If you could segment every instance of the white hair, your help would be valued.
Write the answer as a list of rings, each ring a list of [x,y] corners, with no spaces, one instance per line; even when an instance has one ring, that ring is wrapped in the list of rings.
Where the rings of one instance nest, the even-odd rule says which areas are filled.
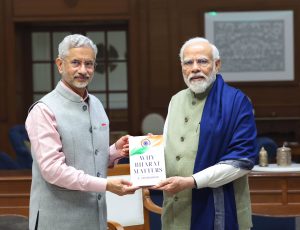
[[[220,59],[220,55],[218,50],[216,46],[208,41],[207,39],[200,37],[195,37],[186,41],[183,45],[180,50],[179,57],[180,57],[180,61],[183,62],[183,54],[186,47],[192,44],[203,42],[205,42],[211,45],[212,49],[212,55],[214,60],[216,60]]]
[[[87,37],[80,34],[73,34],[65,37],[58,47],[58,57],[61,58],[65,58],[68,54],[70,49],[72,48],[85,47],[89,47],[93,49],[95,56],[96,59],[97,51],[97,47],[92,40]]]

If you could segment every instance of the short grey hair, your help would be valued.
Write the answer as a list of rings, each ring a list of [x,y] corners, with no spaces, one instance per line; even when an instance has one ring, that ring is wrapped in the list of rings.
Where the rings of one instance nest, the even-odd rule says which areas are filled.
[[[69,51],[71,48],[88,47],[92,48],[94,52],[96,59],[97,51],[97,47],[92,40],[85,36],[80,34],[73,34],[65,37],[59,45],[58,48],[58,57],[60,58],[64,58],[68,55]]]
[[[220,55],[218,50],[216,46],[213,44],[209,42],[210,41],[206,39],[201,37],[195,37],[186,41],[183,45],[180,50],[179,57],[180,57],[180,61],[183,62],[183,54],[186,47],[192,44],[196,43],[205,42],[210,44],[212,48],[212,55],[214,60],[216,60],[220,59]]]

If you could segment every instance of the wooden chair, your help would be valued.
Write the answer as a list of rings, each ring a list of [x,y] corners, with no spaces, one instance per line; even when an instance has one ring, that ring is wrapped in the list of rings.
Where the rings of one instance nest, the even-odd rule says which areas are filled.
[[[108,230],[124,230],[124,227],[120,224],[118,222],[112,221],[111,220],[107,222],[107,224]]]
[[[149,190],[145,188],[138,190],[134,193],[136,194],[122,196],[118,196],[109,192],[108,191],[106,195],[107,199],[108,219],[109,221],[108,226],[110,230],[120,230],[123,228],[119,228],[110,221],[116,222],[122,225],[125,230],[150,230],[150,223],[149,212],[153,212],[161,215],[162,208],[152,202]],[[130,171],[129,164],[119,164],[113,168],[108,170],[108,176],[110,177],[115,176],[130,179]]]

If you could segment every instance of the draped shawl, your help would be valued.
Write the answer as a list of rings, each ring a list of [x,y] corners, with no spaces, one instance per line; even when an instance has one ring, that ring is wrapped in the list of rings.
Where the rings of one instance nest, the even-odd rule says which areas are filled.
[[[233,166],[247,169],[252,169],[257,156],[256,149],[256,129],[252,106],[247,96],[237,89],[231,87],[223,81],[222,76],[218,74],[216,79],[206,100],[200,124],[200,131],[199,144],[194,167],[194,174],[217,163],[236,162]],[[214,205],[220,201],[214,199],[214,188],[193,189],[192,194],[192,206],[191,229],[194,230],[198,229],[213,230],[219,229],[226,230],[233,230],[238,229],[237,215],[233,183],[232,182],[222,186],[220,202],[224,202],[220,206],[225,208],[221,211]],[[221,224],[217,223],[224,222]]]

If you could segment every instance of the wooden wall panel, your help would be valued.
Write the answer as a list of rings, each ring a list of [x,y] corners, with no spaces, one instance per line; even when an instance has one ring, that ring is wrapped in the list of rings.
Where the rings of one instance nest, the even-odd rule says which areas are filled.
[[[14,153],[10,144],[8,136],[8,131],[11,126],[17,122],[16,115],[16,105],[15,100],[16,96],[15,73],[15,50],[14,41],[15,37],[14,32],[14,26],[12,20],[12,9],[10,0],[6,0],[1,2],[2,11],[0,17],[1,18],[3,17],[4,24],[1,26],[0,41],[2,41],[3,47],[0,51],[0,58],[2,55],[3,59],[0,65],[4,68],[0,76],[1,92],[0,99],[2,110],[4,116],[2,121],[0,121],[0,151],[4,151],[14,157]]]
[[[0,91],[2,95],[0,99],[0,150],[2,149],[10,151],[5,135],[11,125],[24,122],[17,114],[21,114],[20,108],[24,108],[23,102],[15,99],[22,97],[23,92],[17,83],[22,81],[15,74],[24,70],[15,70],[18,62],[23,59],[14,56],[15,50],[22,48],[22,33],[18,34],[23,25],[36,24],[55,21],[56,23],[78,21],[89,23],[94,23],[123,20],[128,20],[129,29],[128,42],[130,48],[129,57],[129,102],[133,108],[130,114],[130,130],[134,134],[139,134],[139,127],[144,116],[152,112],[156,112],[165,116],[167,112],[167,106],[172,95],[185,87],[178,57],[179,50],[184,41],[195,36],[204,36],[204,13],[208,11],[249,11],[272,10],[294,10],[294,45],[295,79],[293,83],[282,82],[236,83],[230,83],[245,92],[251,99],[254,105],[259,134],[269,133],[283,133],[279,140],[287,139],[300,141],[300,123],[298,119],[300,115],[300,68],[297,64],[300,60],[300,47],[298,42],[300,38],[300,33],[297,29],[300,24],[300,4],[293,0],[287,0],[283,2],[279,0],[230,0],[225,2],[217,0],[206,1],[202,0],[105,0],[53,0],[49,1],[33,0],[6,0],[0,2],[0,23],[4,23],[5,27],[0,27],[0,63],[4,63],[0,69]],[[77,2],[76,6],[69,6],[66,2]],[[291,137],[290,133],[295,133]],[[6,116],[7,120],[3,121]]]
[[[4,1],[0,1],[0,151],[4,151],[5,149],[4,145],[2,144],[3,142],[3,138],[5,138],[7,130],[7,125],[6,127],[7,119],[7,112],[8,114],[7,105],[7,96],[6,92],[7,84],[6,86],[7,80],[5,73],[6,73],[5,68],[4,61],[5,63],[5,54],[4,50],[5,44],[5,16],[4,18],[5,12],[5,3]]]
[[[142,53],[141,50],[141,31],[143,23],[141,21],[141,15],[145,15],[141,8],[141,4],[145,1],[135,0],[130,0],[130,11],[131,13],[129,23],[128,42],[128,46],[129,46],[128,50],[130,50],[129,55],[129,72],[128,76],[129,84],[129,101],[131,108],[129,115],[130,133],[135,134],[140,134],[140,127],[141,127],[139,122],[136,122],[141,120],[141,109],[140,105],[141,85],[141,79],[139,71],[139,67],[145,58],[141,59],[140,57]]]
[[[0,82],[0,123],[6,120],[6,109],[5,90],[5,82],[1,81]],[[0,36],[0,76],[5,76],[5,70],[4,61],[5,59],[3,49],[4,51],[5,44],[4,37],[2,36]],[[0,1],[0,35],[3,35],[4,33],[5,18],[4,17],[4,1]]]
[[[153,0],[149,1],[148,8],[148,32],[149,66],[152,66],[149,70],[148,80],[147,87],[147,94],[149,101],[149,105],[152,109],[164,107],[167,102],[165,97],[161,97],[161,95],[167,93],[170,81],[170,48],[168,39],[170,35],[169,27],[169,23],[168,0]]]
[[[9,170],[7,171],[0,171],[0,214],[17,214],[27,216],[29,215],[29,200],[30,196],[31,178],[31,171],[23,170]]]
[[[178,57],[179,47],[178,43],[179,31],[176,23],[180,15],[177,8],[177,2],[173,0],[152,0],[150,1],[144,1],[141,7],[144,13],[141,17],[141,21],[142,23],[140,33],[141,55],[142,59],[140,59],[140,80],[142,89],[141,94],[141,108],[142,118],[149,113],[156,112],[166,117],[168,103],[172,95],[182,88],[182,81],[180,65]]]
[[[55,17],[56,19],[60,17],[73,17],[71,16],[89,17],[89,18],[97,16],[114,16],[111,18],[128,17],[129,7],[129,2],[126,0],[61,0],[46,1],[36,0],[13,0],[13,13],[16,20],[21,20],[27,18],[32,18],[37,17],[46,19],[50,17]]]
[[[168,0],[169,24],[169,29],[170,33],[169,36],[168,41],[170,48],[170,53],[169,57],[170,65],[169,87],[168,85],[169,92],[168,97],[168,103],[169,101],[171,96],[178,92],[181,88],[182,89],[185,84],[182,77],[181,70],[181,66],[179,56],[179,51],[182,45],[180,37],[181,33],[180,26],[178,26],[178,21],[182,18],[181,11],[179,7],[178,0]]]

